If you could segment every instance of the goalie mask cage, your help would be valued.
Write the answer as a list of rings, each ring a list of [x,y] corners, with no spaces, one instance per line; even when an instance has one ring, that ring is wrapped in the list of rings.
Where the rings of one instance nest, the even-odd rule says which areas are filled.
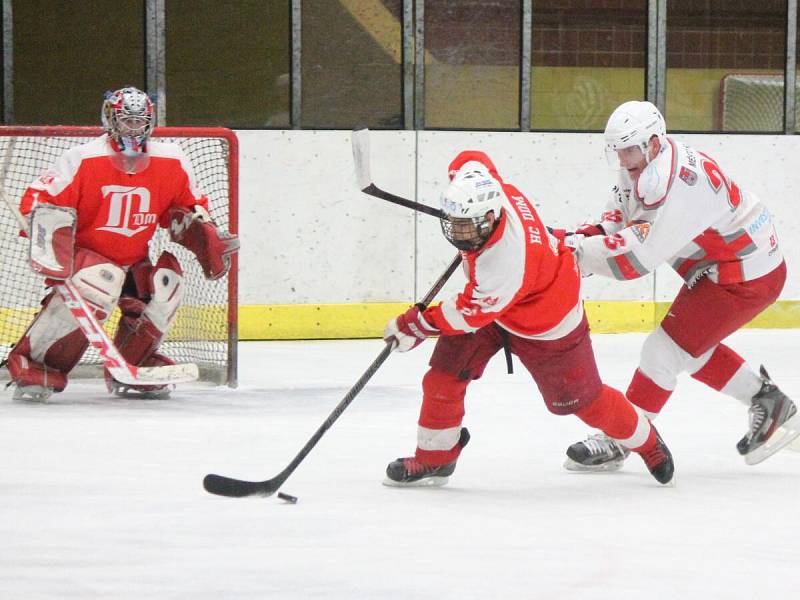
[[[167,230],[158,228],[150,244],[150,258],[154,262],[165,249],[177,256],[184,272],[185,295],[175,321],[158,350],[179,363],[190,362],[198,365],[201,381],[235,387],[237,382],[237,254],[232,255],[231,269],[226,276],[214,281],[206,280],[193,254],[170,240]],[[200,190],[208,197],[210,215],[221,231],[238,232],[238,142],[234,132],[224,128],[163,127],[154,129],[153,138],[180,144],[192,166]],[[65,150],[101,135],[103,130],[93,127],[48,126],[44,127],[0,127],[0,175],[8,198],[17,204],[27,187],[48,169]],[[46,293],[42,277],[33,272],[28,263],[29,247],[26,239],[18,236],[18,223],[6,206],[0,206],[0,235],[3,241],[0,270],[3,292],[0,304],[0,356],[4,361],[11,348],[21,337],[37,312]],[[70,377],[102,377],[102,360],[91,345]],[[119,318],[119,310],[115,310],[104,327],[113,339]],[[0,369],[0,378],[8,379],[7,369]]]

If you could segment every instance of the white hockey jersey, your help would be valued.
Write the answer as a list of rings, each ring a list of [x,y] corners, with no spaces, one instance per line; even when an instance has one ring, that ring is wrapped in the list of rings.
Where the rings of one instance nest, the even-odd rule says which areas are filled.
[[[726,284],[751,280],[765,275],[780,265],[783,258],[770,212],[753,193],[739,188],[711,157],[669,137],[663,151],[644,169],[635,186],[625,169],[621,171],[618,185],[613,188],[613,196],[600,222],[605,235],[582,238],[576,245],[578,263],[584,276],[594,273],[622,280],[635,279],[648,273],[667,261],[690,286],[701,277],[706,276],[716,283]]]

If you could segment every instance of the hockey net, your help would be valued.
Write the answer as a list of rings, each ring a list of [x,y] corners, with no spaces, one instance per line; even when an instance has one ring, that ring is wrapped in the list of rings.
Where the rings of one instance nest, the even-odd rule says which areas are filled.
[[[784,75],[765,73],[731,73],[724,76],[721,81],[719,103],[720,129],[724,131],[739,132],[782,132],[784,127]],[[795,89],[796,98],[800,101],[800,89]]]
[[[177,256],[184,271],[185,297],[173,326],[159,350],[177,362],[191,362],[198,365],[202,381],[235,387],[237,379],[236,365],[237,323],[237,259],[234,255],[229,275],[215,281],[207,281],[192,253],[171,241],[166,230],[159,228],[150,244],[150,257],[154,262],[165,249]],[[211,217],[221,230],[238,233],[238,143],[234,132],[223,128],[192,128],[164,127],[155,129],[153,137],[180,144],[192,165],[200,188],[208,197]],[[0,356],[4,361],[13,344],[20,339],[36,313],[45,294],[43,279],[29,268],[27,240],[18,236],[18,223],[4,204],[0,209],[0,281],[4,290],[0,304]],[[7,195],[12,202],[18,202],[27,187],[50,167],[65,150],[103,134],[99,128],[83,127],[0,127],[0,175]],[[97,377],[102,375],[102,360],[91,346],[70,377]],[[117,309],[105,326],[112,338],[120,316]],[[8,379],[7,369],[0,369],[0,379]]]

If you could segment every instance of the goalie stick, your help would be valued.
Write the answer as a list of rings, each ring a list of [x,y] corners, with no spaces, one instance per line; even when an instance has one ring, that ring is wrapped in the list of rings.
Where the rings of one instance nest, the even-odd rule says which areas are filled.
[[[324,434],[342,414],[392,352],[392,344],[386,343],[383,349],[358,380],[286,468],[273,478],[263,481],[249,481],[213,474],[206,475],[203,481],[204,489],[212,494],[229,497],[270,496],[278,490],[319,441]],[[461,255],[458,254],[418,305],[421,311],[432,301],[461,262]]]
[[[370,156],[369,133],[368,128],[352,131],[351,138],[355,170],[359,189],[364,193],[441,219],[446,215],[439,209],[394,195],[379,188],[372,181],[370,169]]]
[[[90,309],[73,282],[69,278],[53,286],[68,308],[91,345],[96,348],[104,361],[104,365],[115,380],[125,385],[158,385],[196,381],[200,375],[196,364],[189,363],[152,367],[143,367],[135,366],[127,362],[111,340]],[[4,186],[0,184],[0,195],[17,221],[22,231],[29,235],[29,225],[17,206],[12,203],[5,192]]]

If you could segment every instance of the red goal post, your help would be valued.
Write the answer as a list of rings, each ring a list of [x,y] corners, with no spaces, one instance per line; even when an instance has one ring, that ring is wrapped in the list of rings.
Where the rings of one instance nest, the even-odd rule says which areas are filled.
[[[166,231],[159,228],[150,245],[151,259],[155,260],[162,251],[169,250],[178,258],[184,271],[185,297],[174,323],[160,350],[178,362],[192,362],[198,365],[202,381],[233,387],[237,386],[238,298],[238,257],[234,254],[229,275],[216,281],[206,280],[199,265],[191,252],[171,242]],[[180,144],[193,168],[200,189],[208,198],[211,217],[223,232],[238,233],[238,141],[234,132],[226,128],[208,127],[157,127],[152,137]],[[103,134],[99,127],[51,126],[0,126],[0,174],[6,194],[14,202],[18,202],[27,187],[50,167],[65,150]],[[4,291],[0,300],[0,360],[4,360],[12,346],[24,333],[45,294],[42,278],[32,271],[28,263],[28,244],[19,237],[16,220],[6,207],[0,205],[0,285]],[[89,348],[71,376],[84,377],[101,377],[102,363],[95,350]],[[112,336],[118,320],[118,310],[105,325]],[[7,370],[1,369],[0,379],[8,379]]]

